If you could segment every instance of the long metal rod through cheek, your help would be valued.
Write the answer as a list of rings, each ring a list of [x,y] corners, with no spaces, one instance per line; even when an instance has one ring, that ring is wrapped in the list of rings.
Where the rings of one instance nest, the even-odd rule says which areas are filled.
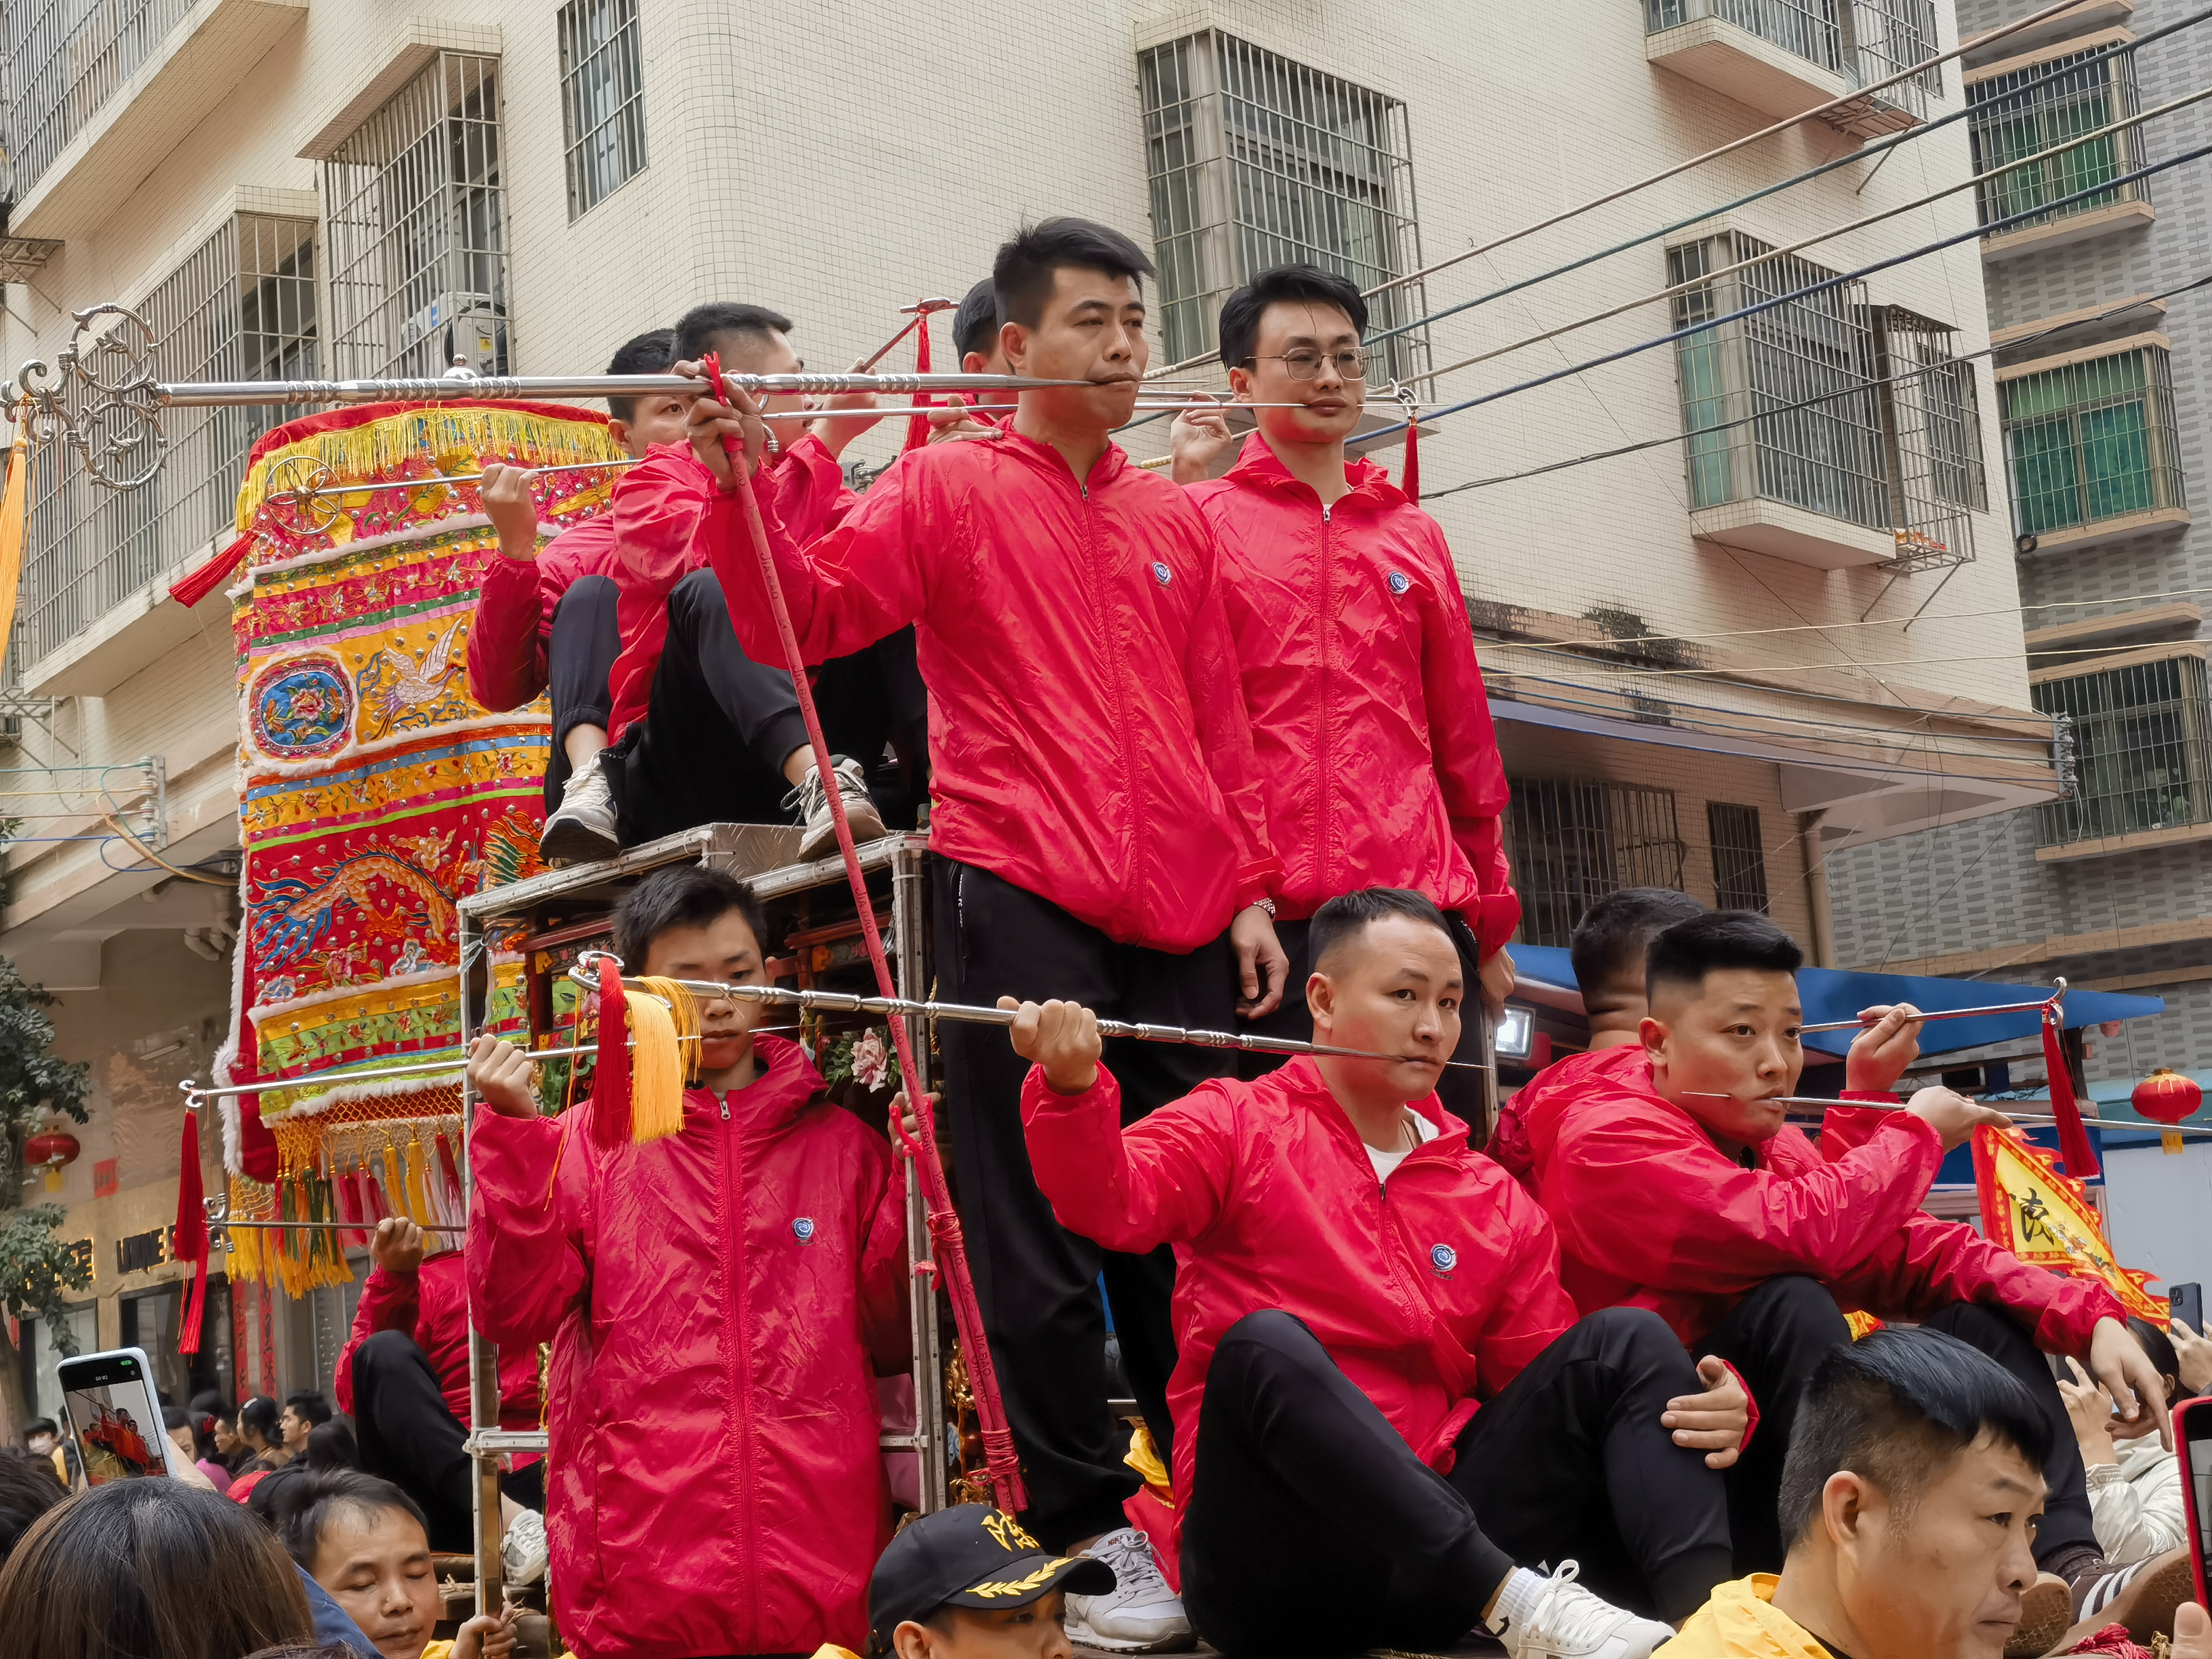
[[[2069,982],[2062,976],[2055,980],[2052,995],[2035,1001],[1943,1010],[1920,1011],[1916,1017],[1917,1020],[1928,1021],[2024,1012],[2040,1012],[2054,1007],[2063,1011]],[[1805,1024],[1799,1027],[1801,1035],[1851,1030],[1870,1029],[1879,1019],[1861,1018]]]

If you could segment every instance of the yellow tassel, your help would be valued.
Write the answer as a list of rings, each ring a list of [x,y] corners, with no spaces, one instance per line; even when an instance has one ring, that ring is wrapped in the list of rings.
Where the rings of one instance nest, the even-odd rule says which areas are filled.
[[[411,1216],[420,1225],[429,1226],[434,1221],[423,1180],[423,1152],[418,1133],[408,1146],[407,1167],[407,1205]]]
[[[632,1144],[642,1145],[681,1133],[684,1117],[684,1091],[690,1079],[683,1055],[677,1009],[681,992],[665,981],[646,979],[641,982],[643,994],[626,999],[634,1048],[631,1057],[632,1109]],[[689,1017],[696,1034],[696,1006]]]
[[[400,1172],[398,1153],[387,1132],[382,1154],[383,1183],[387,1201],[401,1214],[410,1219],[420,1219],[409,1213],[405,1185]]]

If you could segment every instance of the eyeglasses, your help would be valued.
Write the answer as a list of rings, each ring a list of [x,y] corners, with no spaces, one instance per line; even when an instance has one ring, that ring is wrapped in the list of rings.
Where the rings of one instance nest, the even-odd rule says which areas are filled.
[[[1316,350],[1304,349],[1272,356],[1265,360],[1283,362],[1291,379],[1303,382],[1318,378],[1324,360],[1332,362],[1339,376],[1345,380],[1364,380],[1371,355],[1365,348],[1347,349],[1327,356]]]

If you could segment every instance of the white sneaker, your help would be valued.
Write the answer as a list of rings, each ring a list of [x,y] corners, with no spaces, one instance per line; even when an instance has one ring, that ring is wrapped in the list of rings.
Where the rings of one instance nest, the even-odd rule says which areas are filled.
[[[797,856],[799,861],[805,862],[836,848],[836,829],[817,767],[810,767],[804,781],[785,803],[799,807],[803,813],[805,830]],[[833,757],[832,770],[854,842],[857,845],[879,837],[885,832],[884,822],[866,788],[864,772],[857,759]]]
[[[517,1587],[532,1583],[545,1572],[550,1557],[544,1517],[538,1512],[526,1508],[520,1510],[507,1527],[501,1547],[504,1581]]]
[[[587,861],[612,856],[619,850],[611,791],[604,769],[596,759],[572,774],[564,787],[559,807],[546,821],[540,844],[540,858],[548,864]]]
[[[1567,1560],[1547,1579],[1536,1579],[1536,1588],[1522,1587],[1522,1595],[1510,1580],[1486,1626],[1504,1644],[1510,1659],[1645,1659],[1675,1634],[1671,1627],[1613,1607],[1577,1585],[1578,1564]],[[1522,1604],[1509,1609],[1508,1601]]]
[[[1065,1630],[1073,1646],[1124,1653],[1187,1650],[1195,1644],[1193,1631],[1181,1602],[1159,1571],[1148,1537],[1132,1527],[1104,1534],[1080,1554],[1105,1561],[1114,1570],[1116,1583],[1113,1592],[1096,1595],[1066,1595]]]

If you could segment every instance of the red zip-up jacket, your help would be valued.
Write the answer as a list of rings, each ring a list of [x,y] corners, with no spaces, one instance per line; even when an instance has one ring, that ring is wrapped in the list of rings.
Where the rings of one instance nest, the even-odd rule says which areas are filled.
[[[548,1530],[562,1635],[586,1659],[811,1651],[825,1641],[856,1649],[867,1630],[867,1579],[889,1531],[873,1369],[905,1366],[902,1187],[884,1144],[850,1114],[820,1099],[821,1079],[793,1042],[756,1038],[765,1074],[743,1091],[688,1090],[683,1132],[665,1140],[602,1152],[578,1118],[523,1120],[479,1113],[471,1146],[477,1188],[467,1250],[472,1304],[482,1329],[501,1345],[553,1342]]]
[[[349,1364],[356,1350],[372,1334],[393,1329],[409,1335],[423,1352],[437,1377],[447,1407],[462,1425],[471,1422],[468,1336],[468,1286],[463,1252],[449,1249],[426,1257],[414,1273],[393,1273],[375,1267],[365,1279],[354,1322],[334,1370],[338,1409],[351,1415],[356,1411]],[[534,1431],[541,1420],[538,1354],[535,1345],[510,1346],[500,1354],[500,1428]],[[518,1468],[537,1461],[537,1454],[516,1455]]]
[[[1526,1108],[1525,1119],[1540,1198],[1559,1231],[1565,1285],[1583,1312],[1620,1304],[1656,1309],[1689,1345],[1701,1340],[1756,1285],[1778,1274],[1807,1274],[1828,1287],[1844,1310],[1918,1320],[1961,1300],[2002,1305],[2033,1326],[2039,1346],[2086,1358],[2097,1320],[2125,1315],[2105,1286],[2028,1266],[1963,1224],[1941,1221],[1919,1211],[1943,1156],[1937,1132],[1905,1112],[1831,1108],[1820,1146],[1792,1125],[1756,1150],[1757,1168],[1745,1168],[1718,1150],[1695,1119],[1657,1094],[1645,1051],[1627,1045],[1593,1058],[1577,1087],[1553,1089]]]
[[[657,446],[617,484],[611,501],[622,649],[610,676],[612,707],[610,741],[618,740],[624,727],[645,716],[667,629],[666,596],[682,579],[708,563],[704,548],[696,539],[701,514],[716,489],[714,477],[684,445]],[[860,499],[845,486],[842,467],[819,440],[810,432],[763,464],[756,480],[764,511],[773,513],[802,547],[839,522]],[[785,657],[770,629],[770,649],[763,653],[744,644],[756,661],[781,666]]]
[[[1138,1254],[1171,1243],[1178,1264],[1171,1309],[1179,1355],[1167,1396],[1175,1426],[1173,1487],[1180,1506],[1193,1492],[1200,1410],[1212,1352],[1232,1323],[1255,1310],[1281,1310],[1304,1321],[1340,1368],[1432,1468],[1449,1471],[1454,1439],[1477,1408],[1577,1321],[1559,1276],[1559,1249],[1543,1210],[1468,1141],[1468,1129],[1431,1096],[1411,1108],[1440,1130],[1381,1182],[1358,1135],[1310,1057],[1297,1057],[1257,1081],[1216,1080],[1123,1127],[1118,1085],[1105,1069],[1086,1094],[1060,1096],[1033,1066],[1022,1095],[1024,1131],[1035,1176],[1062,1225],[1109,1249]]]
[[[495,555],[488,559],[467,641],[466,669],[471,696],[486,710],[518,708],[544,693],[548,684],[548,647],[554,615],[562,599],[578,579],[588,574],[613,575],[615,535],[611,514],[603,512],[559,533],[529,562]]]
[[[1234,649],[1223,609],[1221,556],[1205,520],[1182,489],[1136,466],[1113,444],[1080,481],[1057,451],[1002,427],[991,435],[908,451],[836,527],[806,549],[762,503],[781,584],[806,662],[850,653],[912,622],[929,701],[933,848],[1035,893],[1119,941],[1184,953],[1219,936],[1238,908],[1272,892],[1276,879]],[[780,660],[782,649],[738,498],[718,493],[700,532],[728,598],[739,642],[757,660]]]
[[[1364,458],[1348,464],[1349,493],[1326,509],[1255,432],[1226,475],[1189,487],[1224,550],[1224,604],[1236,643],[1271,844],[1285,868],[1277,898],[1281,918],[1304,919],[1333,896],[1372,885],[1411,889],[1468,916],[1486,958],[1510,938],[1520,919],[1500,827],[1509,793],[1462,593],[1443,530]]]

